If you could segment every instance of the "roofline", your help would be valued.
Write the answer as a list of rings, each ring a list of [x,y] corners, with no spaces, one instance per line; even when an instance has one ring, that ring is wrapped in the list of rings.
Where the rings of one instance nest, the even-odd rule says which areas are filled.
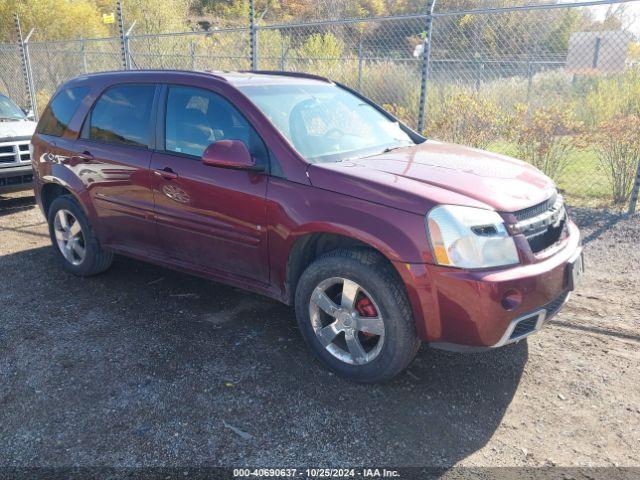
[[[86,73],[80,75],[74,78],[91,77],[96,77],[104,75],[124,75],[140,73],[158,73],[195,74],[214,78],[227,83],[232,83],[225,77],[224,72],[216,72],[200,70],[161,69],[134,69],[130,70],[116,70]],[[277,70],[238,70],[228,72],[229,74],[236,73],[263,75],[283,76],[287,77],[311,79],[328,83],[335,83],[327,77],[308,73]]]
[[[195,74],[214,78],[221,81],[228,83],[228,81],[224,76],[211,72],[200,70],[190,70],[168,69],[132,69],[130,70],[115,70],[95,72],[85,73],[79,75],[70,80],[86,77],[96,77],[104,75],[124,75],[140,73],[154,73],[158,74],[165,73],[188,74]]]
[[[299,78],[304,78],[316,80],[321,81],[328,83],[333,83],[331,80],[325,77],[313,74],[301,72],[297,72],[277,70],[241,70],[237,73],[249,73],[261,75],[272,75],[285,76]]]

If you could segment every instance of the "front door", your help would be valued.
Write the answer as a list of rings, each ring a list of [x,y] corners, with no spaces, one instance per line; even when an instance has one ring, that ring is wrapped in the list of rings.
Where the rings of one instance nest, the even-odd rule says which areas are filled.
[[[265,173],[205,166],[200,158],[208,145],[218,140],[231,139],[244,141],[258,164],[269,161],[264,144],[243,116],[226,100],[217,94],[203,89],[181,86],[167,86],[164,123],[159,140],[159,150],[153,154],[151,161],[156,220],[160,239],[168,256],[191,268],[216,274],[237,276],[268,283],[268,264],[266,218],[266,193],[268,177]]]

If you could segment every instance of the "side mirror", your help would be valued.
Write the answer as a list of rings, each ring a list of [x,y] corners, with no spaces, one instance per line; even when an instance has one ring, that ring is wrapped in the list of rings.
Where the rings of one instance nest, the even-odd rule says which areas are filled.
[[[237,140],[220,140],[209,145],[203,153],[202,160],[205,165],[225,168],[255,170],[256,164],[244,142]]]
[[[29,110],[25,112],[26,116],[27,119],[30,120],[34,121],[35,119],[35,115],[33,110],[31,109],[29,109]]]

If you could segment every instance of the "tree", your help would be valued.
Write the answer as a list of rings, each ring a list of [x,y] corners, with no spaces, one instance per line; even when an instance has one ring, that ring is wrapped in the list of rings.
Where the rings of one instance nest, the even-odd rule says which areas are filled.
[[[128,27],[135,19],[136,25],[134,32],[149,33],[176,32],[188,30],[187,18],[189,14],[190,0],[123,0],[123,14]],[[102,4],[100,8],[107,14],[115,10],[115,1],[97,0]]]
[[[49,40],[85,37],[99,37],[108,35],[108,30],[102,22],[101,15],[95,4],[88,0],[0,0],[0,34],[3,41],[15,41],[15,31],[14,14],[19,13],[22,28],[25,33],[35,26],[34,39]]]
[[[312,2],[301,0],[256,0],[255,5],[256,18],[260,21],[264,20],[270,22],[307,21],[331,18],[339,18],[375,16],[383,15],[387,12],[384,0],[320,0]],[[229,23],[247,25],[249,12],[248,0],[226,0],[222,1],[202,0],[196,0],[193,10],[202,15],[214,14],[219,22],[223,20]]]

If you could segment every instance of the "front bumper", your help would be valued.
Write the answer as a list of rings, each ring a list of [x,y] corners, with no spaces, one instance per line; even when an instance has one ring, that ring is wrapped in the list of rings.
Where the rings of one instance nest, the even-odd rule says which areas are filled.
[[[579,230],[572,222],[568,223],[568,235],[555,249],[542,260],[511,268],[479,271],[463,270],[427,264],[396,264],[397,268],[405,283],[413,310],[418,335],[435,347],[451,350],[482,350],[498,347],[521,339],[540,329],[544,322],[560,310],[568,299],[571,282],[567,275],[567,265],[575,260],[581,253]],[[515,292],[520,295],[521,301],[517,307],[509,309],[502,305],[505,295]]]
[[[12,167],[6,167],[0,168],[0,193],[6,193],[31,189],[33,184],[33,170],[31,164]]]

